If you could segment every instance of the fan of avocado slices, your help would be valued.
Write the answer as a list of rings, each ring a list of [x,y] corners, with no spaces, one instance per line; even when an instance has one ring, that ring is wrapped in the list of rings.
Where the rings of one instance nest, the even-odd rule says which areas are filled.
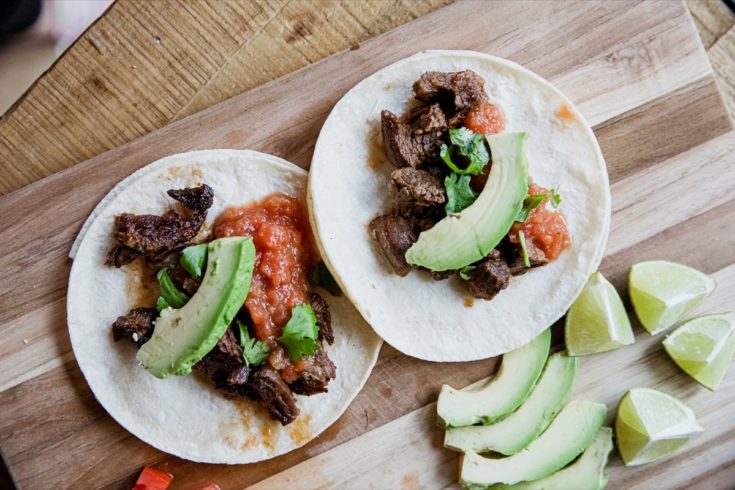
[[[584,400],[567,401],[577,372],[578,359],[562,351],[549,356],[550,331],[546,330],[529,344],[504,355],[500,368],[494,378],[480,387],[473,386],[471,390],[456,390],[446,385],[442,387],[437,405],[439,425],[446,428],[444,445],[449,449],[462,452],[459,483],[469,489],[509,489],[546,490],[575,488],[604,489],[608,479],[604,472],[612,445],[612,430],[603,426],[607,411],[606,405]],[[493,457],[482,456],[493,452]]]

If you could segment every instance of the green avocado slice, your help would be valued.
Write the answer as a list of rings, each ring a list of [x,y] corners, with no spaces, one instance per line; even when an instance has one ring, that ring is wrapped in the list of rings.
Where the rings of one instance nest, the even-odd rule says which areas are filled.
[[[485,187],[473,204],[457,214],[448,215],[430,229],[421,233],[417,241],[407,251],[405,256],[407,263],[427,268],[433,271],[456,270],[480,260],[493,250],[508,232],[522,207],[528,192],[528,173],[527,162],[524,150],[524,142],[529,134],[525,132],[486,135],[492,158],[492,167]]]
[[[525,401],[539,377],[547,360],[550,347],[550,330],[547,329],[528,344],[505,354],[498,372],[486,385],[476,390],[458,390],[446,385],[442,385],[437,404],[438,424],[443,427],[461,427],[479,423],[490,424],[510,414]]]
[[[607,413],[606,405],[584,400],[575,400],[568,403],[543,434],[524,450],[514,455],[498,459],[489,459],[472,452],[464,453],[461,459],[460,470],[460,483],[466,487],[487,486],[499,483],[511,485],[524,481],[536,480],[547,477],[570,463],[592,443],[603,424]]]
[[[256,255],[252,238],[233,237],[219,239],[209,243],[206,273],[196,294],[180,309],[165,308],[155,323],[154,335],[138,351],[137,360],[156,377],[163,379],[173,375],[186,375],[190,373],[192,366],[204,357],[216,344],[226,331],[244,302],[250,286]]]
[[[549,358],[542,374],[530,395],[518,409],[506,418],[492,425],[463,427],[447,430],[444,442],[445,447],[463,451],[484,452],[490,450],[506,455],[514,454],[525,448],[543,432],[561,409],[570,393],[576,373],[578,362],[576,357],[571,357],[563,353],[556,353]]]
[[[602,427],[592,443],[582,454],[577,461],[545,478],[539,480],[523,482],[513,485],[494,485],[488,488],[492,490],[561,490],[580,489],[603,490],[607,483],[608,477],[604,473],[604,469],[607,463],[609,454],[613,448],[612,431],[609,427]]]

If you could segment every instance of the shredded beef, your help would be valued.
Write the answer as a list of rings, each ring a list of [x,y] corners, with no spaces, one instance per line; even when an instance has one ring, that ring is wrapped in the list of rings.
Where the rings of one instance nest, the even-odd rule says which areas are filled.
[[[309,296],[309,302],[317,319],[317,325],[319,328],[319,338],[325,340],[329,345],[333,344],[334,340],[333,332],[331,322],[331,317],[328,304],[317,292],[311,292]]]
[[[377,242],[389,262],[398,276],[405,276],[410,272],[411,266],[407,264],[405,257],[405,253],[417,239],[412,224],[403,217],[395,215],[384,215],[376,218],[371,221],[369,225],[369,229],[372,236]]]
[[[152,335],[154,328],[154,322],[158,314],[156,308],[135,308],[126,315],[118,317],[112,325],[113,339],[117,341],[123,338],[127,338],[133,342],[139,347],[149,340]]]
[[[172,189],[167,191],[167,194],[178,201],[187,208],[198,213],[202,213],[206,214],[207,210],[212,206],[214,195],[212,188],[205,184],[202,184],[196,187],[177,190]]]
[[[395,169],[390,174],[394,208],[419,207],[441,206],[445,203],[447,198],[444,185],[439,177],[427,171],[419,170],[409,167]]]
[[[283,425],[286,425],[293,421],[299,414],[299,410],[296,404],[289,386],[282,380],[278,372],[270,366],[264,366],[250,375],[247,385],[247,392],[251,398],[264,404],[271,416]]]
[[[416,167],[424,163],[438,160],[439,152],[442,142],[442,130],[416,134],[410,124],[400,121],[398,116],[387,110],[382,110],[381,115],[381,132],[387,159],[396,167]]]
[[[177,265],[169,267],[168,272],[169,276],[176,287],[180,290],[182,290],[190,296],[194,295],[198,289],[201,283],[201,279],[191,276],[188,271],[178,264]]]
[[[468,272],[469,280],[463,280],[462,282],[467,289],[474,297],[487,300],[494,298],[500,291],[508,286],[510,277],[510,271],[508,265],[497,250],[493,250],[488,256],[478,263],[474,264],[475,268]]]
[[[487,101],[487,95],[484,89],[484,80],[470,69],[460,72],[440,72],[432,71],[426,72],[414,83],[413,88],[416,98],[427,103],[438,103],[447,117],[449,127],[455,127],[461,125],[467,112],[479,101]]]
[[[327,392],[327,386],[330,380],[335,378],[336,374],[336,369],[334,364],[328,357],[321,345],[320,348],[315,355],[304,359],[306,365],[300,373],[298,378],[290,384],[291,390],[295,393],[306,395],[310,395]]]

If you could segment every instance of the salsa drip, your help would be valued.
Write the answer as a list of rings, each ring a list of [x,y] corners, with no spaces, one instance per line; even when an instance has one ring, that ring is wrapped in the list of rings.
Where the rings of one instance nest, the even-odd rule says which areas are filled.
[[[551,197],[551,191],[536,184],[530,183],[527,195],[532,196],[544,194],[548,196],[534,209],[530,213],[528,219],[524,222],[514,222],[508,235],[511,244],[519,244],[519,231],[523,231],[527,247],[534,247],[543,253],[547,262],[555,259],[567,248],[571,245],[571,240],[565,220],[560,212],[546,207]]]
[[[228,208],[217,219],[214,228],[215,238],[238,236],[252,237],[257,252],[251,286],[244,304],[253,322],[254,336],[273,345],[291,316],[291,308],[308,302],[309,282],[309,272],[318,259],[305,210],[298,199],[281,193],[274,193],[252,204],[241,207]]]

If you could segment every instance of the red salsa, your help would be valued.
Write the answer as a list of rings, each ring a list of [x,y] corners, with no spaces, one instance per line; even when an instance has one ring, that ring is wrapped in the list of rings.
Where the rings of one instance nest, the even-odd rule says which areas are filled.
[[[307,216],[299,199],[280,193],[275,193],[247,206],[226,209],[216,220],[214,232],[216,238],[235,236],[252,236],[257,254],[252,281],[245,305],[253,321],[255,337],[264,341],[281,335],[283,328],[290,318],[292,307],[308,302],[309,279],[308,272],[315,263],[316,259]]]
[[[560,212],[550,209],[546,206],[550,199],[551,192],[547,189],[532,183],[528,191],[529,196],[544,194],[550,196],[543,200],[539,206],[532,210],[526,222],[514,222],[508,235],[510,243],[519,244],[519,230],[523,231],[527,245],[534,246],[542,251],[549,262],[555,259],[570,245],[571,241],[566,223]]]
[[[495,134],[504,130],[505,126],[505,122],[503,114],[500,108],[494,104],[486,101],[481,101],[474,106],[465,118],[464,122],[464,126],[476,133],[487,134]]]

